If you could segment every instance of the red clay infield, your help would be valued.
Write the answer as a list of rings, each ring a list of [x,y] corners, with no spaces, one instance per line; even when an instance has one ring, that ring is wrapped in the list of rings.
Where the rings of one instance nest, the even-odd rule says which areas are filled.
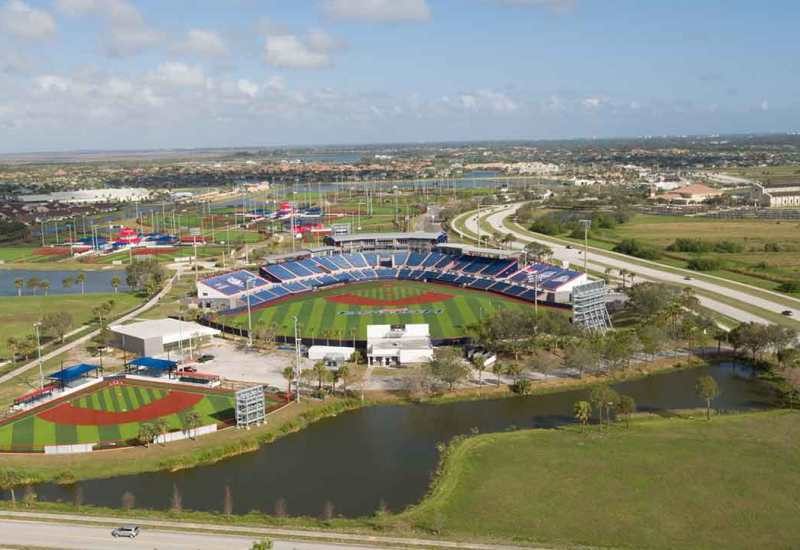
[[[200,394],[177,391],[172,391],[162,398],[134,410],[122,412],[114,412],[75,407],[68,403],[63,403],[51,409],[44,411],[37,416],[40,418],[58,424],[91,425],[109,425],[145,421],[172,414],[193,406],[199,402],[204,396]]]
[[[426,292],[419,295],[406,297],[397,299],[382,299],[366,297],[353,294],[344,294],[327,297],[326,301],[348,305],[371,306],[402,306],[426,304],[444,301],[453,298],[453,295],[433,292]]]

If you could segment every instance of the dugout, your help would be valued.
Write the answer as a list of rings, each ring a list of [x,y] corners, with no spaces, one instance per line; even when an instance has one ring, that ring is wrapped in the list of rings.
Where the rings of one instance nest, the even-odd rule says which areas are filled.
[[[160,359],[152,357],[140,357],[131,361],[126,364],[126,372],[130,373],[157,378],[167,375],[170,378],[177,368],[177,362],[165,359]]]
[[[52,382],[62,388],[80,386],[89,373],[94,372],[95,378],[99,377],[100,366],[82,363],[61,369],[48,377]]]

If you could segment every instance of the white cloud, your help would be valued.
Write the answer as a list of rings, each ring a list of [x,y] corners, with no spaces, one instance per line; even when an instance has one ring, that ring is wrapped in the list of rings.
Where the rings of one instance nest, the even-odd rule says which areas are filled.
[[[425,0],[326,0],[324,4],[325,12],[332,18],[378,22],[428,21],[431,16],[430,9]]]
[[[150,76],[156,81],[170,86],[187,87],[205,87],[209,83],[202,68],[198,66],[191,66],[178,62],[166,62],[159,65],[155,72]]]
[[[264,52],[266,62],[276,67],[285,68],[316,69],[331,65],[330,52],[338,46],[337,42],[322,31],[314,31],[304,40],[294,34],[281,34],[271,35],[266,38]]]
[[[39,40],[52,37],[56,32],[56,22],[52,15],[46,11],[34,8],[20,0],[9,0],[0,7],[0,29],[9,34],[21,38],[31,40]]]
[[[508,6],[539,7],[547,7],[559,11],[565,11],[574,7],[576,0],[493,0],[498,4]]]
[[[140,53],[161,43],[165,37],[162,33],[149,27],[136,7],[125,0],[56,0],[57,7],[64,13],[74,16],[84,16],[91,15],[99,17],[105,21],[107,25],[103,38],[105,52],[114,57],[126,57]]]
[[[177,45],[176,50],[183,53],[205,57],[221,57],[227,55],[228,49],[225,43],[218,33],[210,30],[200,29],[192,29],[187,32],[185,39]]]
[[[237,82],[237,87],[240,93],[251,98],[255,98],[259,91],[259,86],[256,84],[246,79],[239,79]]]
[[[600,107],[603,103],[603,99],[598,97],[589,97],[582,99],[581,104],[584,108],[592,110]]]
[[[768,100],[765,99],[761,101],[760,105],[760,109],[763,111],[768,111],[769,109],[769,104]]]

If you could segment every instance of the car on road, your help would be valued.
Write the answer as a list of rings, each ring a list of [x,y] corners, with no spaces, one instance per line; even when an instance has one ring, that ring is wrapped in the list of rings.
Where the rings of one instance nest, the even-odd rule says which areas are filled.
[[[211,354],[203,354],[196,360],[200,363],[204,363],[212,360],[216,357],[215,356]]]
[[[195,367],[190,365],[183,366],[183,368],[179,369],[183,372],[193,373],[198,371],[199,370]]]
[[[780,313],[785,316],[792,316],[793,314],[794,313],[790,310],[784,310]]]
[[[113,529],[111,533],[114,538],[125,537],[130,538],[134,538],[138,536],[139,532],[139,527],[134,525],[125,525]]]
[[[572,245],[566,245],[566,249],[571,249],[573,248]]]
[[[684,280],[688,281],[692,280],[692,277],[691,277],[687,275],[688,276],[684,276]]]

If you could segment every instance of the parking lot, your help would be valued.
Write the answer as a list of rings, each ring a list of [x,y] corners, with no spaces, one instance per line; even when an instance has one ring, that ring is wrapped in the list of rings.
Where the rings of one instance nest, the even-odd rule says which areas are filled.
[[[285,390],[287,382],[281,373],[285,367],[294,365],[294,353],[287,351],[274,351],[268,352],[252,350],[227,340],[215,338],[211,344],[202,348],[201,354],[209,354],[215,357],[211,360],[196,366],[200,372],[215,374],[229,380],[244,381],[274,386]],[[304,357],[302,367],[304,369],[313,367],[313,362]]]

